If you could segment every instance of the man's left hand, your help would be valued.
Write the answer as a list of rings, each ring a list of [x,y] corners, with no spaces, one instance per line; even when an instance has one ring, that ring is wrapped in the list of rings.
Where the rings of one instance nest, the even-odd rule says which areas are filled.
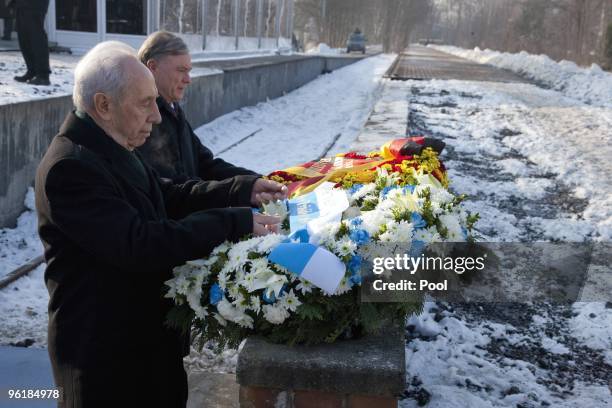
[[[287,198],[288,192],[287,187],[282,184],[275,181],[259,178],[254,183],[251,195],[251,205],[258,207],[270,201],[283,200]]]

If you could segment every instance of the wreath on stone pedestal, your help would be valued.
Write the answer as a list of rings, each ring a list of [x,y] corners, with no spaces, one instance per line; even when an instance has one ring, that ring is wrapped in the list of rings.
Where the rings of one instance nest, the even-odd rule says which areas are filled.
[[[211,339],[221,347],[237,347],[247,336],[258,334],[278,343],[295,344],[317,344],[374,332],[387,324],[403,320],[407,314],[421,311],[422,299],[416,296],[408,301],[389,303],[368,303],[360,301],[361,270],[366,258],[361,252],[362,248],[395,244],[414,255],[420,253],[431,242],[459,242],[473,240],[472,229],[479,216],[465,212],[461,204],[465,197],[453,195],[448,189],[447,173],[438,156],[444,144],[425,138],[394,139],[379,150],[366,155],[351,152],[271,173],[268,177],[288,185],[291,200],[263,206],[262,212],[283,217],[283,233],[259,237],[248,237],[236,243],[226,242],[215,248],[208,258],[190,261],[174,269],[174,277],[166,283],[166,296],[176,303],[168,316],[168,325],[192,332],[202,344]],[[348,207],[334,217],[298,225],[301,210],[318,212],[316,198],[319,191],[325,191],[328,197],[346,199]],[[317,271],[306,271],[304,264],[320,254],[327,266]],[[328,282],[334,273],[340,273],[332,286]]]

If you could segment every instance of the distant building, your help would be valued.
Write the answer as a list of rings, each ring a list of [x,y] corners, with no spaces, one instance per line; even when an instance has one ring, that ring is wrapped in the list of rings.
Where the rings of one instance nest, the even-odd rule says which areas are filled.
[[[201,50],[206,43],[206,49],[223,50],[265,48],[276,48],[281,44],[290,43],[293,19],[293,0],[50,0],[46,21],[46,25],[49,41],[78,53],[85,52],[99,42],[109,40],[119,40],[138,48],[149,34],[163,28],[182,35],[192,50]],[[207,40],[202,35],[202,25],[206,26]]]

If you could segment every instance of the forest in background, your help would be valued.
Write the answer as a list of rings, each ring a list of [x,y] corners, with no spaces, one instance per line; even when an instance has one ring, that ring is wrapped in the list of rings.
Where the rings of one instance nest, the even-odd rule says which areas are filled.
[[[294,28],[306,44],[313,36],[333,47],[344,47],[348,36],[355,28],[360,28],[368,39],[368,44],[382,44],[385,52],[397,52],[402,50],[411,42],[416,42],[420,39],[440,39],[443,43],[468,48],[480,47],[509,52],[518,52],[522,50],[535,54],[545,54],[556,60],[570,60],[582,65],[597,63],[608,69],[612,68],[612,0],[380,0],[295,0]]]

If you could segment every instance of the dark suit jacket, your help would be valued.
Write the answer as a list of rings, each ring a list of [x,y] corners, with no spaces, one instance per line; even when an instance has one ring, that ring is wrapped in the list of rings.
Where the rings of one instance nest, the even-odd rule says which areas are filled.
[[[39,233],[44,245],[47,264],[45,280],[50,295],[49,310],[48,348],[57,385],[62,388],[65,407],[136,407],[183,407],[186,397],[186,381],[182,363],[185,339],[178,333],[163,326],[170,303],[162,298],[163,281],[171,278],[171,268],[189,260],[205,256],[217,245],[228,239],[237,239],[252,231],[252,214],[249,208],[212,209],[231,206],[248,205],[254,177],[244,176],[219,182],[203,182],[191,181],[181,185],[161,181],[150,167],[131,166],[125,156],[131,154],[105,134],[93,121],[82,119],[71,113],[52,142],[39,166],[36,177],[36,206],[39,219]]]
[[[174,110],[159,96],[157,102],[162,119],[161,124],[154,126],[151,135],[145,144],[139,148],[139,152],[152,167],[163,177],[169,178],[176,182],[183,182],[189,179],[198,178],[205,180],[219,180],[240,175],[259,175],[247,169],[235,166],[219,158],[215,158],[210,150],[203,145],[193,131],[185,117],[182,109],[177,103]]]

